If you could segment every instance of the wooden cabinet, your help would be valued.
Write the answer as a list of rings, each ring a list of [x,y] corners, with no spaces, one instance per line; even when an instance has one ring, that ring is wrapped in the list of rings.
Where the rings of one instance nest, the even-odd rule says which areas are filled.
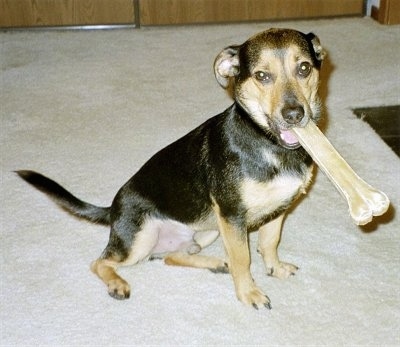
[[[361,16],[363,13],[363,0],[140,0],[140,21],[141,25],[158,25],[175,24],[228,22],[269,20],[299,18],[311,18],[333,16],[356,15]]]
[[[0,27],[26,27],[59,26],[108,25],[124,24],[137,25],[155,25],[232,22],[304,18],[315,18],[337,16],[363,15],[363,6],[364,0],[0,0]]]
[[[125,24],[134,24],[134,1],[130,0],[0,0],[0,27],[23,27],[60,26],[102,25]]]

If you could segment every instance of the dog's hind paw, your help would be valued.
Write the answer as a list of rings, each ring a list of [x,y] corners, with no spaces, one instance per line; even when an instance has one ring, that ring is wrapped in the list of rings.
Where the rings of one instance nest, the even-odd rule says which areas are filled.
[[[289,263],[280,262],[270,267],[267,267],[267,274],[270,276],[275,277],[281,279],[285,279],[295,275],[296,271],[300,268],[294,265]]]
[[[187,249],[187,253],[191,255],[194,254],[199,254],[202,249],[200,245],[195,242],[191,244]]]
[[[120,300],[122,300],[129,299],[130,295],[130,287],[128,283],[119,279],[111,281],[108,284],[108,294],[115,299]]]

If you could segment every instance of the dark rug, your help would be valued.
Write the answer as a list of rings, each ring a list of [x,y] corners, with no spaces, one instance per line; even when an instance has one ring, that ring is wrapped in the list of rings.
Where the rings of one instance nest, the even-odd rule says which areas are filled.
[[[353,109],[353,112],[361,119],[367,122],[378,134],[392,149],[400,158],[400,105],[395,105],[393,106],[372,107],[366,108],[361,108]]]

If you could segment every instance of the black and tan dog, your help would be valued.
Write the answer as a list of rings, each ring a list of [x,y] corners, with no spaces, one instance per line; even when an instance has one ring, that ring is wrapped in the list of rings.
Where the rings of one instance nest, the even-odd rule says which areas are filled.
[[[130,294],[130,285],[115,272],[119,266],[131,265],[150,258],[163,257],[166,264],[206,268],[214,272],[228,272],[232,274],[237,296],[245,304],[270,308],[270,300],[255,284],[251,275],[248,236],[248,231],[259,230],[259,250],[263,257],[268,274],[284,279],[296,271],[298,267],[278,260],[277,249],[285,211],[300,194],[304,193],[312,175],[312,161],[290,130],[294,126],[301,127],[311,120],[317,122],[320,112],[320,103],[317,93],[320,68],[324,53],[317,36],[287,29],[270,29],[254,36],[241,45],[227,47],[217,57],[214,64],[215,74],[219,84],[225,88],[231,85],[235,103],[222,113],[210,119],[180,139],[158,152],[120,189],[110,207],[98,207],[79,200],[53,181],[33,171],[17,171],[22,178],[50,196],[58,205],[73,214],[91,221],[112,226],[109,242],[99,259],[93,262],[91,268],[107,285],[109,294],[116,299],[127,299]],[[227,262],[221,259],[197,254],[221,233],[227,256]]]

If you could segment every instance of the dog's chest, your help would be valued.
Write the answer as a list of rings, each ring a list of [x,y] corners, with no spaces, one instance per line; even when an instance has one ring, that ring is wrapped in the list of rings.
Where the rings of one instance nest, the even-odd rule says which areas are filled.
[[[269,181],[261,182],[250,178],[246,178],[241,182],[240,191],[241,199],[246,211],[246,219],[249,224],[255,224],[266,216],[283,207],[288,207],[293,200],[306,191],[306,188],[311,180],[312,174],[310,169],[305,176],[296,176],[292,174],[281,174]]]

